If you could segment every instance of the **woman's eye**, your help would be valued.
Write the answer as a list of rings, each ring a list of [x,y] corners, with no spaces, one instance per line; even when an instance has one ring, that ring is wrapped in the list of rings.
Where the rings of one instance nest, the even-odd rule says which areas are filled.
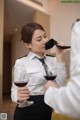
[[[46,34],[44,37],[45,38],[47,38]]]
[[[41,41],[41,39],[36,40],[39,41]]]

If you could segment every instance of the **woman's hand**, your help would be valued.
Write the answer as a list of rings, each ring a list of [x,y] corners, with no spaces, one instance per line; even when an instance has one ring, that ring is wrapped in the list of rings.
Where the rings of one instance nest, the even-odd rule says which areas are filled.
[[[56,46],[56,57],[59,62],[64,62],[64,61],[65,55],[64,57],[65,53],[66,51],[67,53],[67,49],[62,49]],[[58,45],[63,46],[64,46],[64,43],[62,42],[58,42]]]
[[[26,87],[19,87],[18,90],[17,94],[18,100],[18,101],[22,102],[26,100],[30,97],[30,92],[28,88]]]
[[[47,91],[49,87],[54,87],[59,88],[60,87],[57,83],[50,80],[44,85],[44,87],[45,93]]]

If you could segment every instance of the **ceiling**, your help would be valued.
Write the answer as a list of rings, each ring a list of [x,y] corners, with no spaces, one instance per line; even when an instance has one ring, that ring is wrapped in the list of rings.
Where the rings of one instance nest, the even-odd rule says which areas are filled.
[[[19,2],[16,0],[5,0],[4,15],[4,35],[8,35],[15,34],[15,32],[18,32],[20,30],[21,26],[22,26],[26,23],[31,21],[32,19],[32,13],[36,10],[32,8]]]

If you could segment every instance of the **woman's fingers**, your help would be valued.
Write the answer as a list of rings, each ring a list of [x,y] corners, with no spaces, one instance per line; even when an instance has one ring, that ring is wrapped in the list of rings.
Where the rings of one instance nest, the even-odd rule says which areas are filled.
[[[19,89],[18,87],[17,97],[18,95],[18,100],[27,100],[29,98],[30,94],[30,92],[28,88],[24,87],[20,87]]]

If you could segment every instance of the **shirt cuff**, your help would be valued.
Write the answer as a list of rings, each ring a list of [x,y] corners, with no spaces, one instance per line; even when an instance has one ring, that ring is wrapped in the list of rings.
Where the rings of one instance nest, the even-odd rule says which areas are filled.
[[[17,103],[18,98],[17,97],[17,93],[15,91],[11,96],[12,101],[15,103]]]
[[[55,95],[58,91],[58,88],[50,87],[46,92],[44,98],[44,102],[52,108],[54,109],[56,107],[55,100]]]

